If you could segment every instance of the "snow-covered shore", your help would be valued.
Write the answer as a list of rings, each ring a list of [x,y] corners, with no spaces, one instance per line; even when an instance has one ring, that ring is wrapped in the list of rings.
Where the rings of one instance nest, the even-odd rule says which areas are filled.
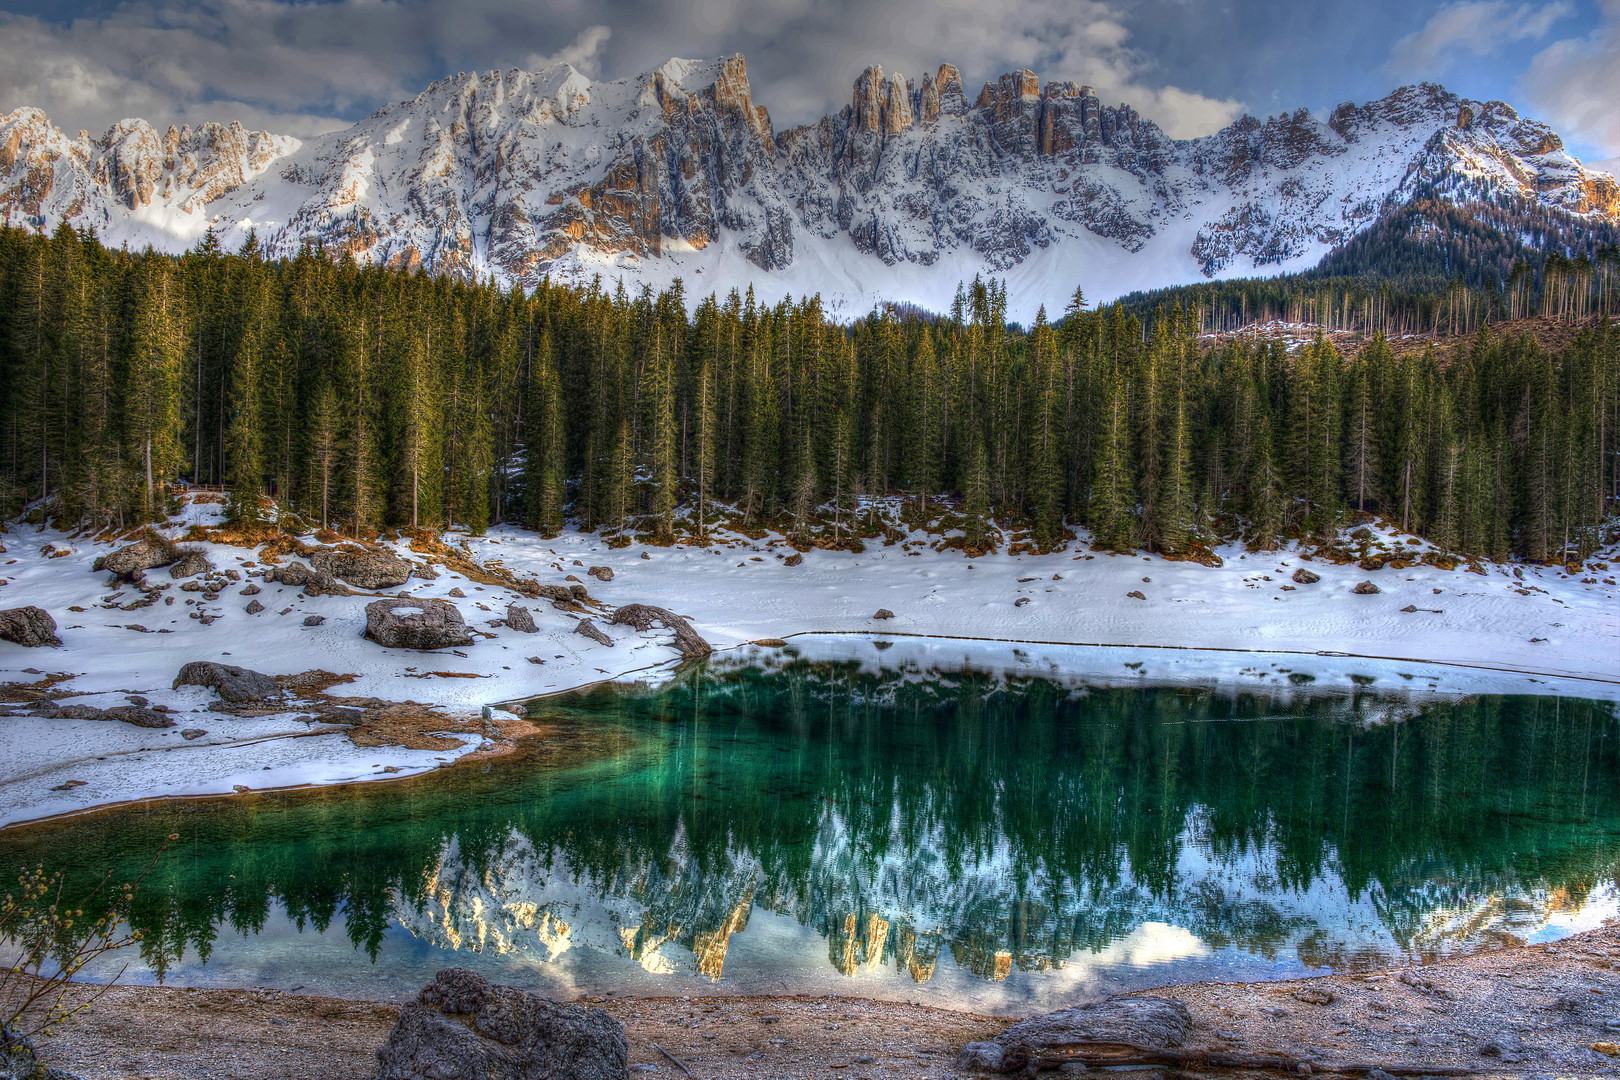
[[[606,606],[643,602],[676,610],[721,651],[763,639],[851,632],[912,641],[883,661],[958,663],[1111,682],[1172,680],[1234,686],[1281,682],[1289,672],[1311,673],[1319,689],[1367,680],[1426,693],[1522,692],[1620,699],[1620,606],[1612,569],[1572,577],[1556,567],[1487,567],[1484,574],[1426,566],[1372,571],[1302,559],[1297,551],[1250,554],[1235,546],[1218,550],[1224,566],[1092,552],[1082,544],[1055,554],[966,558],[958,551],[935,551],[919,536],[862,552],[810,550],[792,567],[785,542],[735,537],[710,547],[610,547],[598,536],[571,530],[549,541],[524,530],[499,527],[483,538],[452,537],[478,561],[558,585],[573,574]],[[122,705],[131,694],[175,710],[178,726],[160,731],[101,721],[0,717],[0,826],[135,799],[395,777],[435,768],[484,745],[473,721],[484,706],[552,693],[672,663],[668,632],[607,625],[611,649],[574,633],[578,621],[548,604],[447,571],[384,593],[452,599],[475,630],[491,635],[453,654],[384,649],[362,638],[365,605],[377,594],[307,598],[295,587],[257,581],[263,612],[248,614],[247,574],[207,605],[213,624],[194,619],[177,588],[149,608],[120,610],[94,560],[112,549],[47,528],[14,524],[0,539],[0,609],[35,604],[55,618],[63,647],[28,649],[0,641],[0,685],[51,681],[61,704]],[[336,693],[440,706],[463,747],[454,751],[355,746],[340,729],[309,724],[293,712],[249,720],[207,711],[211,691],[169,687],[179,667],[192,660],[217,660],[275,675],[322,669],[356,677]],[[799,637],[796,648],[877,659],[865,642]],[[198,544],[221,571],[257,562],[255,549]],[[493,625],[513,602],[530,608],[540,629],[532,635]],[[218,506],[191,505],[169,534],[212,520]],[[1322,579],[1285,590],[1301,565]],[[591,565],[614,570],[608,583],[585,576]],[[1377,595],[1353,595],[1353,584],[1371,578]],[[188,742],[179,733],[190,727],[209,733]]]

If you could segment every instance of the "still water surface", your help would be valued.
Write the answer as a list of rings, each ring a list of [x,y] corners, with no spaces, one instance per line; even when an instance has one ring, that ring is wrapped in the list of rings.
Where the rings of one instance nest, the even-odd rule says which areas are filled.
[[[134,923],[148,934],[129,978],[195,985],[277,986],[348,995],[402,997],[452,963],[546,993],[837,992],[1017,1012],[1129,987],[1211,978],[1270,978],[1383,964],[1575,930],[1616,913],[1620,867],[1620,725],[1612,703],[1553,698],[1488,696],[1415,705],[1367,690],[1236,695],[1198,687],[1090,688],[963,669],[929,670],[786,658],[768,665],[715,660],[655,687],[613,684],[531,705],[546,736],[518,757],[399,784],[146,807],[0,834],[0,869],[40,858],[79,877],[132,876],[171,831],[180,834],[140,892]]]

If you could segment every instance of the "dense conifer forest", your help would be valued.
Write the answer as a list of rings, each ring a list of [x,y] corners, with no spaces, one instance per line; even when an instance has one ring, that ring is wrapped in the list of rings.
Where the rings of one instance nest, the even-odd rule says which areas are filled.
[[[1199,344],[1213,304],[1086,306],[1078,291],[1070,310],[1012,327],[1002,285],[975,280],[940,318],[887,310],[842,327],[829,321],[815,298],[769,306],[735,294],[689,307],[679,288],[659,295],[543,285],[530,294],[331,259],[313,250],[287,261],[266,261],[253,238],[227,252],[211,236],[185,257],[114,252],[65,228],[50,237],[0,230],[0,508],[7,517],[33,507],[65,523],[123,527],[160,515],[175,482],[224,486],[236,519],[257,520],[273,505],[352,536],[388,527],[518,523],[553,535],[568,518],[615,537],[703,537],[719,515],[743,529],[769,522],[802,543],[857,543],[868,495],[906,495],[906,514],[975,552],[1009,529],[1034,548],[1055,548],[1084,526],[1100,544],[1185,555],[1232,536],[1264,549],[1292,536],[1323,536],[1372,513],[1458,553],[1549,561],[1589,553],[1620,498],[1620,329],[1606,323],[1584,330],[1559,352],[1491,329],[1493,319],[1532,309],[1577,320],[1617,309],[1615,260],[1552,260],[1504,289],[1464,284],[1387,305],[1458,334],[1453,343],[1399,360],[1380,336],[1348,358],[1324,341],[1290,354],[1278,343]],[[1404,324],[1369,318],[1394,288],[1348,277],[1265,282],[1279,297],[1326,289],[1311,318],[1330,323],[1333,310],[1370,313],[1361,330],[1395,334]],[[1261,283],[1201,285],[1210,298],[1241,297]]]

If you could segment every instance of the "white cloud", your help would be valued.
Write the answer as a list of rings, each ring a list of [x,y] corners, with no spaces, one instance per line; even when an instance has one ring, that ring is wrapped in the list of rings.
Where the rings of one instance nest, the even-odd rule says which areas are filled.
[[[551,55],[531,54],[526,58],[524,66],[530,69],[544,68],[556,63],[566,63],[589,78],[598,78],[601,70],[601,54],[612,33],[609,27],[598,24],[587,27],[569,44]]]
[[[382,104],[411,96],[447,72],[568,62],[591,78],[632,76],[676,55],[702,59],[742,51],[749,60],[756,102],[768,106],[777,125],[811,121],[847,103],[854,78],[873,61],[916,79],[947,61],[960,67],[971,98],[981,83],[1017,67],[1094,86],[1106,101],[1128,103],[1178,137],[1208,133],[1237,117],[1241,102],[1204,96],[1150,76],[1151,60],[1132,47],[1119,0],[669,0],[394,0],[120,0],[66,24],[0,13],[0,113],[26,104],[39,106],[64,128],[100,131],[121,118],[138,115],[156,124],[235,118],[298,136],[329,130]]]
[[[1544,118],[1572,140],[1597,148],[1608,159],[1591,163],[1601,170],[1620,172],[1620,0],[1604,0],[1602,23],[1587,36],[1557,41],[1536,54],[1522,81],[1529,99]]]
[[[1572,12],[1569,2],[1509,4],[1500,0],[1462,0],[1444,6],[1421,29],[1396,41],[1384,69],[1401,79],[1437,80],[1465,53],[1479,58],[1490,55],[1510,42],[1540,39],[1548,34],[1555,23]]]

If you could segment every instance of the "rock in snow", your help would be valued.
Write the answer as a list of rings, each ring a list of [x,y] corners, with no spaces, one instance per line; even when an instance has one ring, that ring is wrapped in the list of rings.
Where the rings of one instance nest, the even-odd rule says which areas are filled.
[[[322,549],[311,555],[310,562],[313,567],[358,588],[373,590],[401,585],[410,578],[412,570],[412,564],[392,552],[378,550]]]
[[[532,634],[538,631],[532,614],[528,608],[515,603],[508,606],[505,621],[509,628],[519,632]]]
[[[235,704],[242,704],[280,699],[284,694],[273,677],[241,667],[206,661],[194,661],[182,666],[173,682],[172,690],[187,685],[214,688],[222,700]]]
[[[375,1080],[419,1080],[428,1076],[445,1080],[625,1080],[628,1076],[628,1046],[622,1025],[604,1010],[556,1003],[511,987],[493,984],[468,969],[453,968],[441,970],[415,1002],[406,1006],[378,1057],[380,1067]]]
[[[609,620],[610,624],[629,624],[639,631],[646,631],[656,624],[675,631],[674,647],[687,659],[700,658],[712,654],[712,645],[695,632],[686,619],[661,607],[639,604],[630,604],[617,609]]]
[[[42,609],[32,605],[0,611],[0,640],[6,640],[25,647],[58,646],[62,644],[56,633],[56,625],[53,618]]]
[[[430,650],[473,644],[474,638],[457,607],[447,601],[425,598],[390,598],[374,601],[366,606],[367,625],[364,636],[385,647]]]
[[[574,633],[587,637],[607,647],[613,647],[614,643],[590,618],[584,618],[576,625]]]

